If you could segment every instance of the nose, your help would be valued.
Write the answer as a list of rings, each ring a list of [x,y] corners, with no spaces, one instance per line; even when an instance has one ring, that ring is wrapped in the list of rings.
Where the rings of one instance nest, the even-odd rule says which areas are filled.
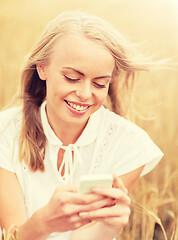
[[[83,82],[83,84],[82,82],[76,91],[76,94],[78,98],[80,98],[81,101],[84,102],[91,98],[92,97],[92,93],[91,86],[89,82]]]

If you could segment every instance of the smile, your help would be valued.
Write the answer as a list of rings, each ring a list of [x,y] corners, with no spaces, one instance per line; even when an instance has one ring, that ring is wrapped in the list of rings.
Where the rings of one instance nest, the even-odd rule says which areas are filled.
[[[85,105],[81,105],[80,103],[80,105],[76,103],[75,103],[65,100],[65,101],[69,106],[75,110],[80,111],[78,112],[82,111],[80,112],[84,111],[90,107],[90,105],[86,105],[85,103]]]

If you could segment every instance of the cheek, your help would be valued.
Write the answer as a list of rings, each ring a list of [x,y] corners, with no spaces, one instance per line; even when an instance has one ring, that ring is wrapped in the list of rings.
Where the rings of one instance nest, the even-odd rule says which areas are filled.
[[[58,99],[59,99],[61,95],[61,91],[59,86],[51,82],[49,83],[48,81],[46,84],[47,89],[46,96],[49,101],[53,101],[54,102],[58,101]]]
[[[96,96],[97,102],[102,104],[106,99],[108,94],[108,90],[107,88],[104,92],[104,90],[99,93],[96,95],[97,97]]]

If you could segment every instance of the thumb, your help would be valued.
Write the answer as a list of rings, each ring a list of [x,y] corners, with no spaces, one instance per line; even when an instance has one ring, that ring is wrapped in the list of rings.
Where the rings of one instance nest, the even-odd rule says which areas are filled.
[[[127,189],[124,185],[121,179],[115,174],[113,174],[113,187],[121,189],[121,190],[127,194],[128,194],[128,190]]]

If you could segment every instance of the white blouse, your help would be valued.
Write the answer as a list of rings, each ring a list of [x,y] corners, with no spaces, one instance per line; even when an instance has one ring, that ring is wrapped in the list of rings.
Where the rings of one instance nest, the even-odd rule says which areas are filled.
[[[0,113],[0,167],[12,172],[15,172],[21,186],[24,196],[28,218],[38,209],[47,204],[56,188],[59,184],[78,184],[81,176],[85,174],[104,173],[114,173],[119,176],[130,172],[144,165],[145,165],[141,175],[145,175],[153,169],[163,156],[162,152],[153,142],[144,130],[129,121],[102,107],[91,116],[85,128],[75,144],[71,144],[68,146],[63,146],[63,143],[58,139],[48,122],[45,109],[46,101],[41,105],[41,116],[42,124],[47,140],[46,153],[44,161],[45,165],[45,172],[36,171],[32,173],[24,163],[20,164],[18,155],[19,145],[19,137],[21,125],[21,119],[22,115],[20,107],[8,109]],[[52,233],[48,239],[59,240],[69,240],[71,232],[65,233]],[[58,152],[61,147],[65,150],[63,161],[58,172],[57,165],[57,160]],[[63,165],[65,168],[65,175],[61,176]]]

